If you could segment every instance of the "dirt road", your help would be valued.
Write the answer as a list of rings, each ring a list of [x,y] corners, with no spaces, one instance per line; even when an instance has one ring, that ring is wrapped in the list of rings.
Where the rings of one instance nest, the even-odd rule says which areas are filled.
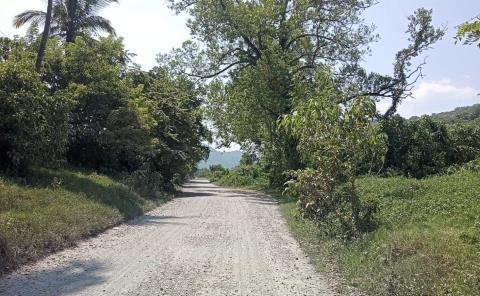
[[[255,192],[219,188],[200,179],[186,185],[184,192],[177,198],[143,217],[110,230],[99,236],[80,243],[78,247],[52,255],[34,265],[25,267],[0,280],[0,295],[172,295],[334,295],[325,277],[315,272],[291,235],[282,219],[275,201]]]

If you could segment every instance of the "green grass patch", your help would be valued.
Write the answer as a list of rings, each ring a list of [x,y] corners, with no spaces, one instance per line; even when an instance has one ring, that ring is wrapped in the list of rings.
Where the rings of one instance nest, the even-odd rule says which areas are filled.
[[[54,170],[40,169],[35,171],[34,175],[26,180],[12,179],[0,177],[0,270],[40,258],[46,254],[55,251],[74,245],[76,241],[98,233],[121,222],[140,215],[161,203],[166,198],[158,196],[153,198],[141,196],[128,187],[109,177],[93,172],[74,170]]]
[[[378,202],[379,210],[376,216],[379,228],[352,242],[346,243],[334,238],[324,236],[315,223],[300,218],[294,200],[282,199],[281,210],[292,232],[315,265],[322,271],[328,263],[334,263],[352,285],[358,287],[369,295],[477,295],[480,290],[480,173],[463,171],[451,175],[435,176],[420,180],[401,177],[389,178],[367,177],[358,180],[358,191],[363,200]]]

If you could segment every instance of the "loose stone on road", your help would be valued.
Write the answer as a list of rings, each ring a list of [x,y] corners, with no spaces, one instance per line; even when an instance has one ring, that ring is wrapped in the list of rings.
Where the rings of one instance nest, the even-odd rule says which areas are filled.
[[[186,185],[183,191],[177,198],[142,217],[112,229],[98,236],[80,243],[77,247],[54,254],[35,264],[23,267],[16,272],[0,279],[0,295],[166,295],[335,295],[325,276],[316,272],[290,233],[279,211],[277,202],[258,192],[220,188],[203,180],[194,180]]]

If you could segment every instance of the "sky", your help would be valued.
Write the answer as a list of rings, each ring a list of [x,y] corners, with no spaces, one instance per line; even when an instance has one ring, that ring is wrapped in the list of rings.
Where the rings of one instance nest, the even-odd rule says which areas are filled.
[[[368,70],[384,74],[392,74],[395,53],[408,44],[405,32],[408,23],[407,17],[420,7],[433,9],[434,24],[448,27],[446,36],[426,53],[427,63],[424,69],[425,78],[417,83],[412,97],[403,102],[398,112],[405,117],[429,114],[452,110],[456,107],[480,103],[480,48],[473,46],[463,46],[454,44],[455,29],[459,24],[480,14],[480,0],[379,0],[378,4],[364,14],[365,22],[375,24],[381,40],[371,45],[372,50],[371,55],[365,58],[364,65]],[[177,16],[168,8],[165,0],[120,0],[120,5],[114,4],[102,11],[101,15],[111,20],[119,36],[123,37],[127,49],[138,55],[133,60],[147,70],[155,65],[155,58],[158,53],[168,53],[172,48],[181,46],[182,42],[190,38],[189,31],[185,24],[188,16],[182,15]],[[11,37],[16,34],[22,35],[25,31],[14,29],[11,24],[14,15],[27,9],[45,9],[46,5],[43,0],[0,0],[0,35]],[[386,103],[379,103],[379,108],[385,108]]]

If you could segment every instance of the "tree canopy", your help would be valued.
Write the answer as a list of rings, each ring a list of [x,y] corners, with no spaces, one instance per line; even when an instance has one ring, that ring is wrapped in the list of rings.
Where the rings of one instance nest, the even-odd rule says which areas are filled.
[[[472,44],[479,43],[477,44],[480,48],[480,16],[479,16],[474,19],[470,21],[464,23],[459,26],[458,29],[456,38],[458,42],[461,42],[466,45],[470,45]]]
[[[225,145],[235,141],[245,148],[258,151],[268,163],[275,180],[280,180],[284,170],[299,168],[303,165],[297,149],[297,140],[278,128],[278,121],[287,114],[315,88],[317,70],[324,66],[331,68],[332,76],[344,94],[345,103],[358,97],[369,96],[376,100],[391,99],[392,104],[384,116],[393,116],[399,103],[408,96],[416,80],[421,77],[423,62],[414,66],[414,59],[443,36],[443,30],[435,28],[431,23],[431,11],[422,8],[409,18],[410,24],[407,31],[411,44],[397,54],[392,76],[369,73],[360,67],[360,61],[369,51],[368,44],[376,39],[372,25],[366,24],[362,18],[362,13],[373,5],[375,1],[289,1],[229,1],[225,0],[205,1],[172,1],[170,6],[178,12],[187,12],[191,17],[188,25],[191,30],[193,40],[184,44],[183,48],[175,50],[166,62],[179,72],[209,82],[209,100],[207,104],[208,113],[220,138],[224,140]]]
[[[118,3],[118,0],[54,0],[51,31],[52,35],[63,37],[68,42],[73,42],[76,36],[80,36],[87,37],[91,34],[95,34],[99,32],[105,32],[115,35],[115,30],[111,25],[110,21],[98,15],[99,11],[112,3]],[[28,23],[41,24],[46,21],[48,13],[43,11],[33,10],[28,10],[17,15],[13,22],[17,28]]]

